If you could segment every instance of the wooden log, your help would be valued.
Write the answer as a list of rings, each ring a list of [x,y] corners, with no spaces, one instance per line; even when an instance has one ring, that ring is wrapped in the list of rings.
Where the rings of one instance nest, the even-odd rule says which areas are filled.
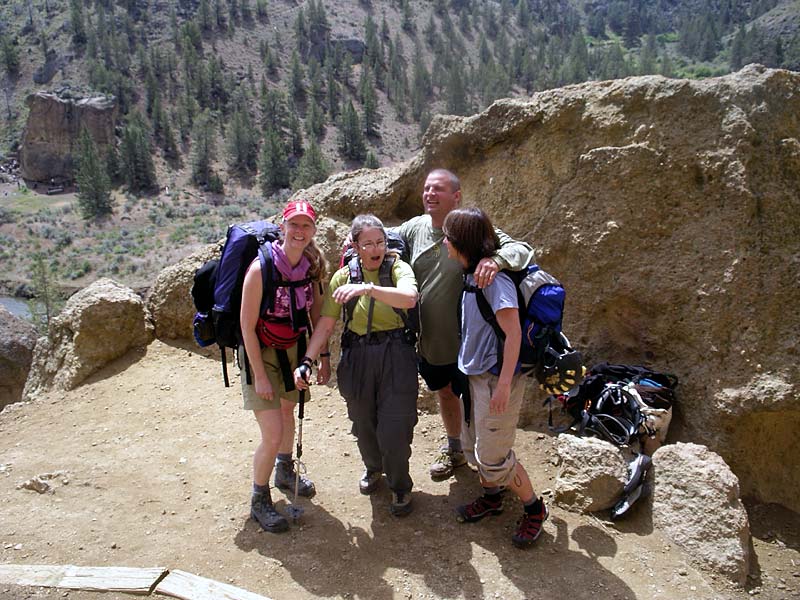
[[[171,570],[167,576],[159,582],[154,591],[158,593],[184,600],[271,600],[268,598],[240,588],[178,570]]]
[[[152,588],[167,571],[163,568],[99,567],[87,567],[68,565],[57,566],[47,565],[0,565],[0,583],[31,586],[52,587],[92,591],[115,591],[142,594],[149,594]]]

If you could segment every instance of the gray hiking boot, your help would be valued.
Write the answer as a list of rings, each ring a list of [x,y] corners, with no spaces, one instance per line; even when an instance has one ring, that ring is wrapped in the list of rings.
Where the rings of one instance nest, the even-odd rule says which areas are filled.
[[[261,526],[263,530],[272,533],[278,533],[287,531],[289,527],[288,520],[276,510],[271,499],[269,491],[265,493],[254,493],[251,498],[251,517]]]
[[[466,459],[463,451],[452,451],[449,447],[445,446],[440,449],[440,453],[430,468],[430,474],[433,481],[446,479],[452,476],[455,469],[466,464]]]
[[[290,462],[280,461],[276,461],[275,467],[274,486],[285,493],[293,496],[295,489],[295,471],[294,464]],[[317,493],[313,482],[301,473],[299,480],[297,491],[298,496],[302,497],[311,498]]]
[[[376,489],[382,478],[382,473],[379,471],[371,471],[367,469],[359,480],[359,490],[361,494],[368,495],[372,494]]]

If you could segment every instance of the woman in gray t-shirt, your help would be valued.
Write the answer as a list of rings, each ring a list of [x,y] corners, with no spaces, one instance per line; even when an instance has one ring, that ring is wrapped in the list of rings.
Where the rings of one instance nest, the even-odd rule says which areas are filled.
[[[462,341],[458,358],[459,368],[468,375],[471,400],[469,426],[462,428],[461,439],[467,460],[478,467],[483,494],[472,502],[455,509],[460,522],[475,522],[489,515],[502,513],[502,492],[505,487],[512,490],[524,504],[524,512],[512,539],[515,547],[528,547],[538,538],[549,513],[544,501],[535,494],[529,476],[512,449],[525,385],[517,365],[521,341],[521,333],[516,288],[509,277],[501,272],[491,284],[482,290],[475,288],[472,273],[480,260],[495,253],[499,244],[489,217],[479,208],[460,208],[450,212],[444,222],[445,243],[450,257],[460,262],[466,274],[467,292],[462,295],[461,312]],[[491,325],[484,320],[478,308],[476,298],[477,293],[484,294],[505,337],[501,347]],[[502,362],[498,354],[498,348],[502,348]]]

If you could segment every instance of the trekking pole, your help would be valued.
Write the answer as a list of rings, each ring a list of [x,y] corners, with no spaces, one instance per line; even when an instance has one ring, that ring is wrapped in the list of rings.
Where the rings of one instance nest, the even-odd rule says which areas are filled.
[[[287,512],[294,522],[298,522],[304,511],[303,507],[297,504],[298,497],[300,470],[305,468],[301,460],[302,452],[302,438],[303,428],[304,410],[305,390],[299,390],[298,431],[296,448],[295,471],[295,480],[294,497],[291,505],[287,508]],[[307,380],[307,375],[303,377]]]

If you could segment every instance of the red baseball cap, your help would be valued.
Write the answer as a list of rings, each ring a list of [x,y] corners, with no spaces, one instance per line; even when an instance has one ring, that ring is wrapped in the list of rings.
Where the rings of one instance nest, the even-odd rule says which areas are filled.
[[[296,216],[305,216],[311,219],[316,224],[316,212],[311,204],[305,200],[294,200],[287,204],[283,212],[283,220],[287,221]]]

